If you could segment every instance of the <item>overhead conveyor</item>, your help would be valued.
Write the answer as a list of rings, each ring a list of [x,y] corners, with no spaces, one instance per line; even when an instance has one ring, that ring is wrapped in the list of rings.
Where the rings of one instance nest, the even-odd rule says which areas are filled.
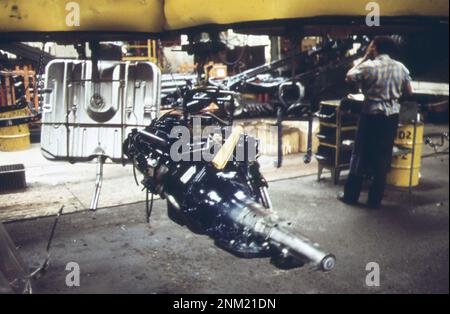
[[[303,19],[309,23],[312,18],[322,22],[336,20],[350,20],[356,17],[366,17],[370,10],[367,10],[367,4],[371,1],[363,0],[323,0],[319,1],[303,0],[254,0],[250,1],[232,0],[225,1],[219,0],[165,0],[166,30],[173,30],[184,29],[204,25],[231,25],[243,23],[260,22],[272,22],[299,20]],[[448,1],[436,0],[417,0],[401,1],[379,0],[375,2],[379,5],[381,16],[386,17],[448,17],[448,11],[449,5]]]
[[[116,33],[121,38],[127,34],[158,34],[164,31],[165,22],[163,0],[98,0],[94,1],[88,0],[67,1],[63,0],[42,0],[38,1],[22,0],[4,1],[0,13],[0,36],[4,39],[18,38],[31,40],[40,34],[39,40],[47,38],[56,38],[69,41],[76,39],[67,37],[67,32],[88,33],[87,38],[101,36],[105,39],[113,40]],[[76,40],[82,40],[78,35]]]
[[[304,26],[311,25],[359,24],[365,26],[365,17],[371,11],[367,9],[368,0],[325,0],[321,1],[301,0],[231,0],[227,1],[217,0],[142,0],[80,0],[72,2],[60,0],[43,0],[37,1],[23,0],[5,1],[0,14],[0,40],[22,39],[31,40],[40,40],[54,38],[67,41],[74,39],[66,36],[67,31],[79,33],[76,39],[80,40],[92,38],[110,40],[132,37],[161,37],[174,32],[180,32],[201,28],[208,31],[213,26],[239,28],[243,26],[253,25],[267,29],[279,25],[293,26],[292,21]],[[448,21],[449,2],[445,0],[414,0],[404,1],[378,0],[383,25],[388,24],[400,24],[406,21],[412,25],[415,20],[424,19],[441,24],[441,20]]]

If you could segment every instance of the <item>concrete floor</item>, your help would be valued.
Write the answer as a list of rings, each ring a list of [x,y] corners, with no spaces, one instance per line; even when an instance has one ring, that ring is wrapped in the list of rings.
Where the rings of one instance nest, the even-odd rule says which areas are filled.
[[[167,219],[165,203],[161,201],[156,202],[151,224],[144,224],[144,203],[99,210],[95,213],[85,212],[62,216],[55,236],[52,254],[52,264],[47,274],[35,283],[35,291],[41,293],[326,293],[449,293],[449,166],[448,156],[440,158],[428,158],[423,162],[422,183],[411,196],[405,191],[388,189],[385,207],[377,212],[360,207],[350,207],[335,201],[335,193],[342,188],[333,186],[328,178],[318,184],[315,176],[272,182],[270,189],[274,204],[282,217],[289,217],[297,229],[337,256],[338,264],[331,273],[315,272],[305,267],[287,271],[277,269],[266,259],[245,260],[237,258],[217,248],[208,237],[196,235]],[[49,217],[36,220],[8,223],[7,227],[25,260],[33,267],[43,258],[47,237],[53,220]],[[81,272],[81,287],[68,288],[65,283],[65,265],[70,262],[78,262]],[[366,266],[370,261],[379,263],[381,270],[381,286],[377,288],[366,287]]]
[[[94,191],[96,176],[96,163],[86,163],[70,164],[66,162],[60,162],[48,161],[42,156],[39,144],[33,144],[29,150],[8,153],[0,152],[0,165],[4,165],[21,163],[26,167],[26,173],[27,189],[13,192],[0,192],[0,222],[12,221],[36,218],[55,215],[64,204],[66,213],[78,212],[89,208],[90,202]],[[107,163],[104,167],[104,178],[98,208],[107,208],[136,203],[144,200],[141,190],[136,186],[131,164],[124,167],[120,164]],[[285,156],[282,170],[274,167],[275,156],[264,156],[259,159],[262,171],[268,181],[298,177],[318,172],[316,159],[309,165],[297,166],[303,163],[303,154]],[[139,174],[137,180],[142,180]]]

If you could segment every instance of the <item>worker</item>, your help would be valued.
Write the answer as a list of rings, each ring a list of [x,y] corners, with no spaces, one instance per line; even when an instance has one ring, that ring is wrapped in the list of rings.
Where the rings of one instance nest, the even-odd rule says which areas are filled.
[[[343,192],[338,193],[338,199],[349,205],[356,205],[359,200],[363,182],[365,177],[372,176],[373,180],[370,187],[368,199],[368,207],[374,209],[381,208],[386,182],[386,176],[390,169],[394,142],[399,122],[399,116],[400,108],[399,99],[403,94],[412,95],[412,90],[410,73],[404,65],[390,57],[396,45],[390,36],[376,36],[369,46],[363,59],[354,66],[347,74],[346,82],[359,84],[365,97],[358,127],[355,144],[351,158],[350,173]]]

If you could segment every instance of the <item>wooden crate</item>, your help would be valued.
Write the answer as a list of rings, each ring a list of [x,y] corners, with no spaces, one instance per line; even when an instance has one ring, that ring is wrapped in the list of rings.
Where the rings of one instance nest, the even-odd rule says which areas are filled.
[[[299,133],[299,153],[306,153],[308,149],[308,121],[283,121],[283,126],[297,129]],[[312,144],[312,149],[314,154],[317,152],[319,144],[319,140],[316,135],[320,132],[320,124],[318,121],[314,121],[313,125]]]

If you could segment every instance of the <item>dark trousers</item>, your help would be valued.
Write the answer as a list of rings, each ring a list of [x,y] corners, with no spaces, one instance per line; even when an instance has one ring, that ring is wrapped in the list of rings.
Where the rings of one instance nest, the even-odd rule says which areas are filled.
[[[399,120],[399,116],[395,115],[388,117],[380,114],[374,115],[363,114],[360,119],[351,164],[350,174],[345,186],[345,200],[350,203],[357,203],[359,199],[365,177],[372,176],[373,180],[369,192],[368,205],[371,207],[380,207],[383,198],[386,182],[386,177],[391,165],[393,146],[397,131]]]

